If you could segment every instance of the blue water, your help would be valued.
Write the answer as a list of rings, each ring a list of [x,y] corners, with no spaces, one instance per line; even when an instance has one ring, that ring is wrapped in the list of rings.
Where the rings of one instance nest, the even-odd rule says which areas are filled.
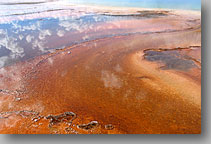
[[[177,9],[194,10],[201,10],[201,0],[65,0],[71,3],[77,4],[90,5],[110,6],[121,7],[132,7],[149,8],[160,8],[173,9]]]
[[[54,10],[58,10],[57,13],[68,12],[73,13],[78,11],[70,10],[68,3],[87,5],[93,5],[123,7],[157,8],[180,9],[201,10],[201,0],[61,0],[51,2],[51,0],[46,0],[46,3],[34,4],[1,4],[2,1],[8,2],[8,0],[0,0],[0,68],[11,64],[17,61],[21,60],[25,60],[32,57],[46,53],[52,52],[52,50],[59,49],[78,43],[103,37],[111,36],[117,34],[123,34],[121,29],[116,30],[115,32],[111,31],[107,31],[106,33],[99,33],[95,35],[89,35],[89,33],[84,33],[88,30],[92,31],[99,23],[103,23],[126,18],[127,17],[116,17],[101,15],[93,14],[95,13],[84,14],[77,16],[67,16],[69,15],[50,17],[46,16],[46,18],[33,18],[34,15],[42,15],[42,11]],[[9,3],[16,2],[23,2],[26,0],[9,0]],[[24,19],[25,16],[29,15],[30,13],[33,19]],[[18,20],[10,20],[9,17],[16,17]],[[74,38],[75,33],[78,33],[78,37]],[[62,2],[67,2],[67,5]],[[40,0],[36,0],[32,2],[39,1]]]
[[[49,18],[44,18],[42,19],[38,18],[34,19],[16,20],[6,23],[0,23],[0,68],[14,63],[17,61],[23,61],[39,55],[45,54],[53,51],[57,49],[62,49],[69,46],[79,43],[103,37],[107,37],[116,34],[112,32],[108,33],[100,33],[100,32],[96,35],[92,35],[84,32],[88,30],[92,30],[100,23],[111,22],[115,20],[125,19],[127,17],[120,17],[118,18],[111,16],[92,14],[86,14],[79,17],[74,17],[70,16]],[[75,38],[71,38],[79,33],[84,33]]]

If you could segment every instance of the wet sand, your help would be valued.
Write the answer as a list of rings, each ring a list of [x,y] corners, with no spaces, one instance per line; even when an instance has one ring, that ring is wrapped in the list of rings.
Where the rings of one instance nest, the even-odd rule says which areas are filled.
[[[17,63],[11,66],[5,67],[0,69],[0,98],[1,102],[0,111],[0,133],[32,134],[201,134],[201,128],[201,29],[200,17],[197,15],[180,14],[182,16],[172,15],[141,20],[131,20],[114,22],[125,34],[92,40],[71,46],[51,53],[46,55],[39,56],[27,61]],[[109,30],[116,31],[107,24],[102,23],[102,31],[109,32]],[[175,66],[176,60],[181,62]],[[168,56],[173,59],[170,62]],[[129,28],[130,33],[126,32]],[[95,32],[89,31],[90,34]]]

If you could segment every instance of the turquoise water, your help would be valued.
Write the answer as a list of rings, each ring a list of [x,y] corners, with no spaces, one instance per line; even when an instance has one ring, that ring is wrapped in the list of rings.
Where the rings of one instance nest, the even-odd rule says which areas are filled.
[[[127,7],[132,7],[149,8],[159,8],[176,9],[194,10],[201,10],[201,0],[65,0],[71,3],[77,4],[92,5],[108,6]]]

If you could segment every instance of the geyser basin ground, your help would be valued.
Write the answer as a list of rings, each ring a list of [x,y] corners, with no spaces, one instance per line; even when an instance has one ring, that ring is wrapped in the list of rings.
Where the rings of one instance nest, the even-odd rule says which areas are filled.
[[[0,18],[1,57],[0,82],[0,133],[23,134],[199,134],[201,130],[201,22],[200,12],[192,11],[161,9],[126,8],[92,7],[63,5],[56,10],[45,10],[40,14],[33,12],[18,15],[11,14]]]

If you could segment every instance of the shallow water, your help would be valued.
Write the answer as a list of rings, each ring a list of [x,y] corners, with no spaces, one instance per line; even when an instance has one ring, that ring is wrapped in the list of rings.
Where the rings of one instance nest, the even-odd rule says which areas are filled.
[[[9,3],[1,1],[0,6],[0,68],[14,63],[18,61],[22,61],[43,54],[51,52],[57,49],[61,49],[75,44],[100,38],[108,37],[118,35],[127,34],[134,31],[130,29],[123,29],[119,26],[118,21],[124,20],[135,19],[142,19],[156,17],[156,14],[150,14],[131,15],[124,15],[120,16],[114,15],[97,14],[93,12],[84,11],[79,8],[68,5],[71,2],[61,1],[56,1],[54,2],[41,0],[33,1],[33,3],[28,3],[30,2],[25,0],[19,1],[14,0]],[[108,28],[104,28],[105,25],[109,25]],[[164,15],[158,15],[161,16],[166,16]]]
[[[49,52],[54,49],[58,49],[66,47],[71,45],[75,43],[87,40],[92,38],[84,37],[87,35],[82,35],[77,38],[72,38],[74,34],[79,33],[83,33],[83,32],[93,28],[97,23],[108,21],[113,19],[108,16],[99,16],[91,14],[86,15],[78,16],[76,17],[72,16],[53,18],[34,19],[30,20],[20,20],[12,21],[9,23],[0,24],[0,55],[1,62],[0,67],[4,66],[16,60],[21,59],[26,59],[38,55]],[[61,41],[63,39],[67,39],[65,42]]]
[[[85,4],[96,5],[106,6],[123,7],[131,7],[148,8],[159,8],[176,9],[181,9],[196,10],[200,10],[201,8],[201,0],[108,0],[104,1],[94,0],[76,0],[78,1],[72,0],[65,0],[68,2],[75,4]]]
[[[115,32],[106,33],[95,29],[98,24],[116,21],[122,19],[130,19],[127,17],[116,17],[103,15],[99,15],[92,13],[83,12],[63,4],[58,4],[55,2],[42,3],[42,1],[37,1],[37,3],[15,3],[15,0],[14,3],[2,3],[0,6],[1,10],[0,11],[0,67],[3,67],[12,64],[17,61],[21,60],[25,60],[42,54],[51,52],[56,49],[61,49],[68,46],[89,40],[96,39],[101,37],[105,37],[109,35],[114,35]],[[89,35],[89,31],[93,30],[98,31],[98,35]]]

